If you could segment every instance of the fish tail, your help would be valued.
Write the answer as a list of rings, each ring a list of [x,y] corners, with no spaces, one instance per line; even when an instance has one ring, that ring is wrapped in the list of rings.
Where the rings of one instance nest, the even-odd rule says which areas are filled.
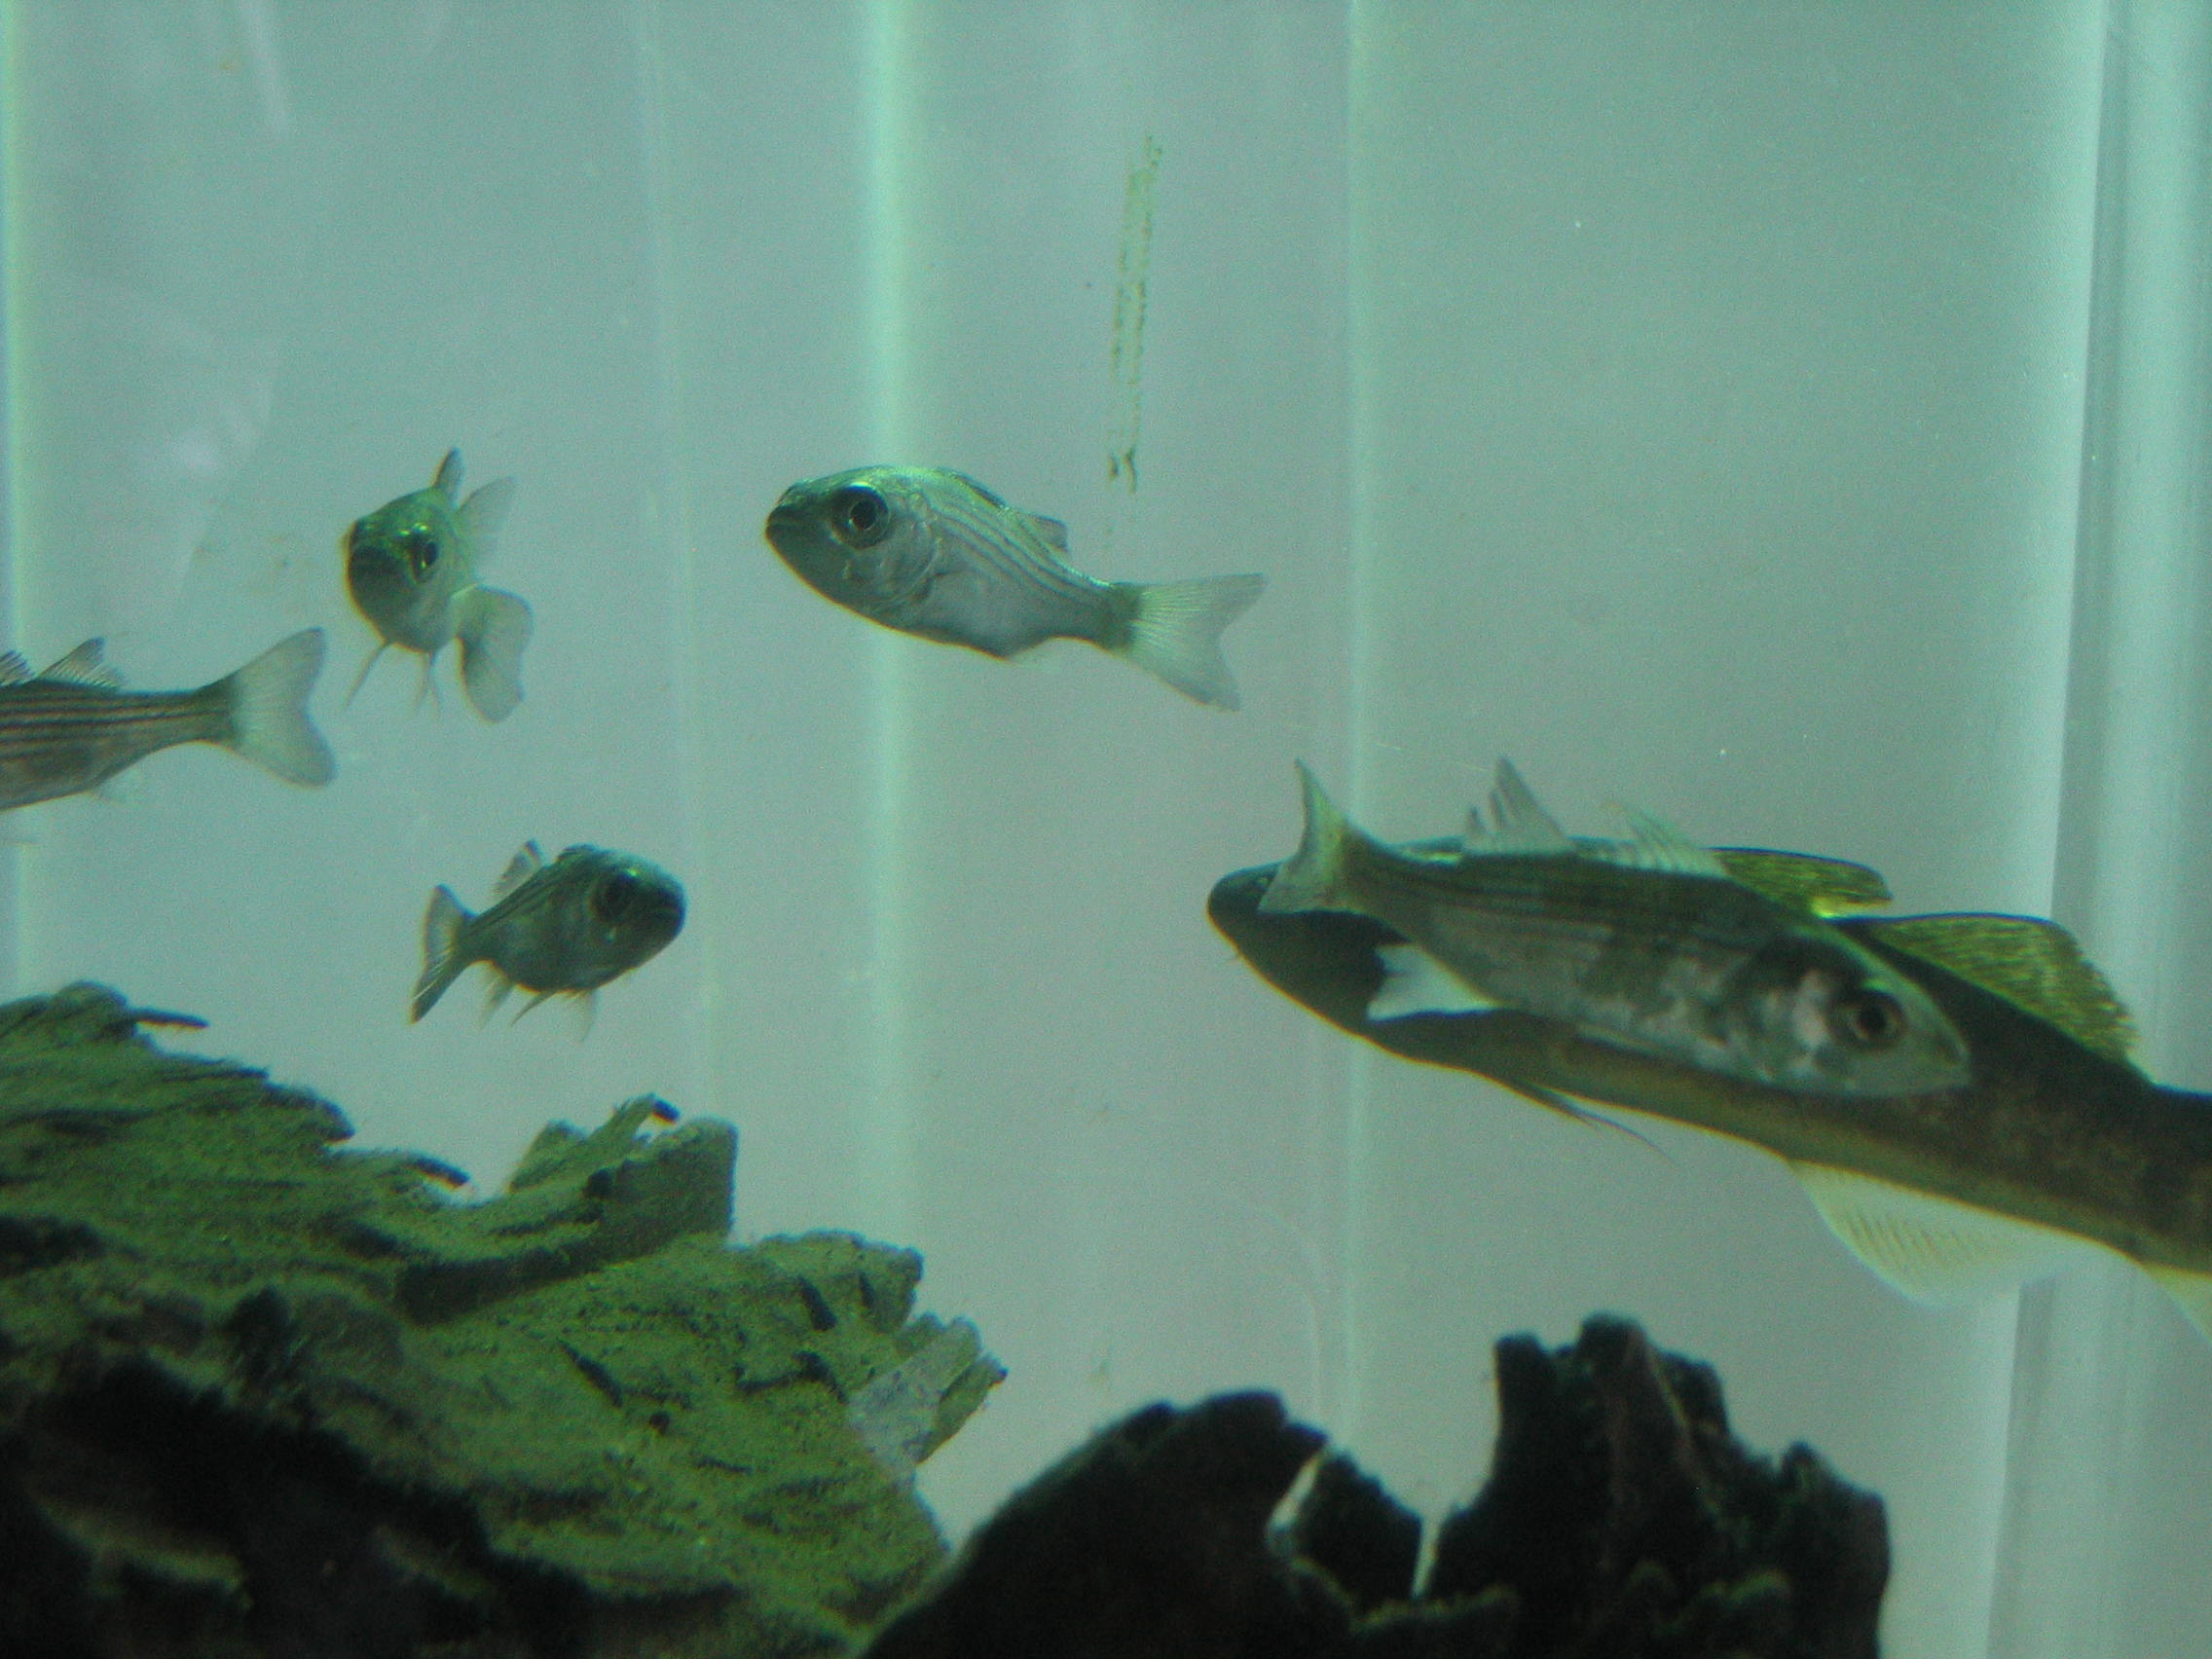
[[[1237,689],[1219,644],[1224,629],[1258,600],[1266,582],[1260,574],[1240,574],[1163,583],[1114,583],[1109,585],[1127,611],[1124,636],[1107,646],[1199,703],[1227,710],[1239,708]]]
[[[462,682],[470,702],[485,720],[497,722],[513,713],[524,697],[520,676],[521,658],[535,627],[530,605],[514,594],[479,585],[466,591],[457,603],[456,632],[461,644]]]
[[[1357,833],[1302,760],[1296,764],[1304,789],[1305,824],[1301,843],[1295,854],[1279,867],[1256,907],[1263,913],[1287,913],[1338,907],[1344,881],[1346,856]]]
[[[219,699],[227,715],[227,729],[221,741],[235,752],[292,783],[318,787],[329,782],[335,773],[334,756],[309,716],[307,702],[324,660],[324,636],[319,628],[308,628],[285,639],[223,680],[204,689],[210,700]]]
[[[424,964],[414,990],[409,1021],[420,1021],[472,961],[461,943],[462,927],[472,918],[450,889],[442,884],[434,890],[425,912],[423,935]]]

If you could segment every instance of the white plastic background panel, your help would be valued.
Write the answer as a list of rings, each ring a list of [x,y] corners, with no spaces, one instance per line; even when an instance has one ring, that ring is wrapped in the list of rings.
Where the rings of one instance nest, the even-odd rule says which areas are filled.
[[[2207,22],[2187,3],[1916,5],[733,4],[8,0],[2,5],[8,641],[43,662],[97,633],[135,685],[196,684],[312,622],[334,646],[317,706],[343,769],[316,794],[200,750],[157,757],[116,791],[16,814],[1,912],[16,992],[90,976],[213,1021],[200,1040],[340,1100],[369,1141],[411,1143],[497,1180],[546,1117],[589,1121],[640,1088],[740,1124],[739,1232],[845,1226],[923,1249],[930,1306],[975,1316],[1012,1376],[923,1479],[955,1532],[1094,1424],[1152,1398],[1267,1385],[1430,1513],[1465,1497],[1488,1460],[1492,1341],[1618,1309],[1721,1371],[1739,1431],[1771,1451],[1803,1437],[1888,1500],[1896,1561],[1886,1649],[1900,1658],[2212,1655],[2212,1352],[2156,1294],[2115,1270],[1960,1312],[1907,1306],[1848,1260],[1772,1160],[1662,1124],[1657,1152],[1353,1045],[1267,989],[1203,922],[1210,881],[1294,844],[1298,756],[1384,836],[1447,832],[1505,752],[1575,830],[1632,801],[1709,840],[1821,850],[1882,867],[1906,908],[2056,909],[2135,1002],[2159,1077],[2212,1087],[2206,496]],[[1247,707],[1218,716],[1079,645],[1011,666],[876,631],[802,588],[758,538],[767,506],[795,478],[886,460],[957,466],[1070,525],[1076,562],[1111,577],[1266,571],[1268,595],[1227,637]],[[667,955],[607,992],[588,1041],[556,1010],[480,1030],[464,1003],[405,1024],[424,898],[441,880],[475,903],[524,837],[630,847],[683,876],[692,920]],[[501,727],[416,704],[413,662],[387,660],[350,708],[343,689],[372,641],[346,604],[335,540],[351,517],[424,482],[452,443],[522,488],[491,576],[536,607],[524,708]],[[1135,490],[1106,468],[1121,403],[1108,358],[1126,176],[1149,137],[1159,153]]]

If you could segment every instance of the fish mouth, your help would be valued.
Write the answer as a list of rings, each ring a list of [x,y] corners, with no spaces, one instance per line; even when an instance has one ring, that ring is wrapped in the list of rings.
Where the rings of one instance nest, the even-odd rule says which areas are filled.
[[[766,532],[772,536],[779,528],[790,529],[802,523],[811,504],[810,498],[799,486],[793,486],[786,491],[767,514]]]

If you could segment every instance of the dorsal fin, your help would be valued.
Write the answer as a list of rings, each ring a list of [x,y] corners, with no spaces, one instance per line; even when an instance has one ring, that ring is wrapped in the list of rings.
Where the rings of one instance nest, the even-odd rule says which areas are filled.
[[[0,685],[15,684],[27,681],[33,677],[26,660],[17,651],[8,651],[0,654]]]
[[[447,452],[434,475],[432,487],[444,493],[453,503],[459,505],[463,475],[463,464],[461,451],[457,446]]]
[[[1631,807],[1622,810],[1632,835],[1619,862],[1642,868],[1726,879],[1728,872],[1714,852],[1690,840],[1672,826],[1655,817]]]
[[[1499,758],[1489,801],[1490,820],[1486,823],[1479,809],[1471,809],[1463,844],[1467,856],[1513,854],[1571,854],[1577,847],[1544,807],[1508,758]]]
[[[492,903],[496,903],[511,894],[544,866],[545,861],[537,843],[534,839],[525,842],[512,858],[494,887]]]
[[[1870,920],[1858,924],[1881,941],[1961,976],[2065,1032],[2083,1045],[2110,1058],[2125,1062],[2134,1038],[2133,1020],[2100,971],[2085,956],[2070,933],[2051,921],[2025,916],[1969,913]]]
[[[41,679],[115,688],[123,684],[120,675],[103,660],[104,641],[97,637],[85,641],[39,675]]]
[[[1006,509],[1009,505],[1004,498],[971,475],[949,468],[943,469],[946,476],[957,480],[973,491],[987,503],[997,508]]]
[[[1714,853],[1729,877],[1779,903],[1793,905],[1824,917],[1886,905],[1892,897],[1882,876],[1869,866],[1840,860],[1765,849],[1715,848]]]
[[[1909,1299],[1936,1305],[1955,1304],[1982,1294],[2009,1290],[2062,1269],[2098,1246],[2082,1237],[1833,1166],[1791,1160],[1791,1167],[1830,1230],[1870,1270]]]

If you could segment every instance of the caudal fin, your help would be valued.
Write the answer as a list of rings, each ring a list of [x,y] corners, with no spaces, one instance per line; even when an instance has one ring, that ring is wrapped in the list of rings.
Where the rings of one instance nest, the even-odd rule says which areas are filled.
[[[470,916],[450,889],[440,884],[433,892],[424,916],[423,935],[424,964],[414,990],[410,1017],[411,1023],[422,1019],[471,962],[461,949],[461,933]]]
[[[1112,648],[1180,691],[1204,705],[1230,710],[1240,707],[1235,683],[1219,645],[1225,627],[1257,602],[1266,582],[1260,574],[1240,574],[1163,583],[1113,583],[1130,606],[1126,640]]]
[[[336,773],[333,754],[308,716],[307,701],[324,661],[325,639],[320,628],[310,628],[291,636],[208,689],[221,694],[230,719],[226,746],[289,782],[311,786],[326,785]]]
[[[1304,788],[1305,825],[1301,843],[1294,856],[1280,866],[1256,906],[1262,913],[1287,913],[1337,907],[1346,849],[1357,832],[1330,799],[1309,768],[1301,760],[1296,766]]]
[[[485,720],[497,722],[511,715],[524,696],[520,676],[521,657],[535,628],[530,605],[514,594],[479,585],[467,591],[458,603],[456,621],[461,655],[461,677],[468,699]]]

